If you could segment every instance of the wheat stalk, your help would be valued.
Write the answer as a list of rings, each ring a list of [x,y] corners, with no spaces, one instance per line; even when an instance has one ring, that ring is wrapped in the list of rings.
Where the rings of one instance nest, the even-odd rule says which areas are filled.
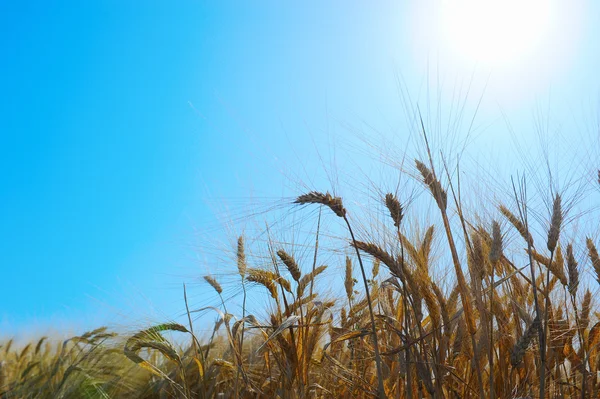
[[[354,244],[360,267],[364,285],[366,298],[368,303],[369,313],[371,321],[371,327],[374,344],[374,350],[378,381],[378,396],[383,399],[385,396],[385,390],[383,382],[382,360],[381,359],[377,334],[368,283],[363,263],[358,248],[356,248],[356,240],[352,228],[346,215],[346,210],[343,205],[341,198],[337,197],[333,197],[328,193],[324,194],[312,191],[314,192],[299,196],[294,203],[301,204],[320,204],[328,206],[337,216],[343,218],[345,222]]]

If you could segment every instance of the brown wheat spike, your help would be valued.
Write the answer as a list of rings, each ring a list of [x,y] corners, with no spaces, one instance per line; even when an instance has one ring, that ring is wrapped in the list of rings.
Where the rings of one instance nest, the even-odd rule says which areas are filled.
[[[459,288],[456,284],[453,289],[450,293],[446,302],[447,302],[447,307],[450,313],[454,313],[456,309],[458,301],[459,292]]]
[[[554,268],[560,269],[560,273],[564,274],[564,260],[562,248],[560,244],[559,244],[556,249],[555,258],[550,266],[550,270],[553,271]],[[559,273],[557,270],[556,272],[557,276]]]
[[[385,204],[389,211],[395,227],[399,227],[403,217],[403,209],[399,201],[394,194],[388,193],[385,197]]]
[[[213,287],[216,292],[220,295],[222,292],[223,291],[221,286],[216,280],[216,279],[209,275],[205,275],[204,278],[207,283]]]
[[[504,329],[506,332],[510,328],[509,313],[504,307],[501,300],[494,300],[492,303],[492,311],[494,315],[498,320],[499,322],[498,324],[500,329]]]
[[[438,330],[442,322],[441,311],[441,307],[431,286],[431,281],[427,275],[420,273],[420,278],[421,282],[420,287],[420,291],[422,295],[429,312],[430,319],[434,329]]]
[[[296,301],[290,304],[288,309],[287,312],[288,316],[293,314],[301,307],[315,300],[318,294],[314,293],[313,294],[306,297],[302,298],[299,297]]]
[[[282,277],[276,277],[275,281],[281,285],[284,290],[290,293],[292,293],[291,289],[291,285],[289,281],[286,279]]]
[[[387,266],[392,274],[397,277],[402,278],[402,272],[400,266],[394,259],[391,255],[377,245],[373,243],[368,243],[360,241],[357,241],[353,244],[360,250],[372,256],[380,261]]]
[[[275,282],[276,276],[272,273],[261,269],[249,268],[247,270],[247,276],[248,281],[257,283],[264,286],[270,292],[271,296],[275,299],[277,298],[277,290]]]
[[[451,322],[450,315],[448,310],[447,301],[438,285],[432,282],[431,287],[438,301],[441,312],[442,321],[443,321],[446,334],[449,340],[451,331]]]
[[[551,222],[548,234],[547,246],[549,251],[553,252],[555,249],[559,238],[561,226],[563,218],[561,206],[561,196],[558,194],[556,194],[553,204],[553,209],[552,213]]]
[[[571,243],[567,247],[567,265],[569,280],[568,289],[571,295],[575,295],[578,287],[579,281],[579,276],[578,265],[573,254],[573,249]]]
[[[511,352],[511,356],[510,358],[512,367],[516,367],[521,364],[526,351],[537,334],[540,326],[540,320],[536,317],[532,323],[525,332],[524,334],[518,341]]]
[[[345,327],[347,324],[347,312],[345,307],[342,307],[340,313],[340,323],[342,327]]]
[[[467,339],[467,325],[463,316],[459,320],[456,332],[452,349],[453,356],[463,355],[466,357],[472,357],[472,350],[471,341]]]
[[[424,182],[429,188],[440,209],[446,210],[447,206],[447,195],[445,191],[442,187],[440,182],[434,177],[433,173],[429,170],[425,164],[415,159],[416,166],[423,178]]]
[[[484,258],[483,253],[484,253],[482,241],[480,235],[474,233],[471,238],[473,246],[472,251],[470,251],[470,256],[468,259],[469,270],[471,274],[472,284],[475,285],[475,284],[479,285],[485,276],[485,269]]]
[[[597,322],[590,330],[588,336],[588,345],[590,364],[593,365],[593,368],[596,369],[598,352],[600,348],[600,322]]]
[[[429,257],[431,251],[431,247],[433,242],[434,232],[434,225],[431,225],[427,230],[423,238],[419,251],[422,258],[423,265],[420,265],[427,269],[428,265],[427,266],[427,261]]]
[[[307,194],[300,195],[294,202],[294,203],[302,205],[307,204],[321,204],[329,207],[337,216],[341,217],[345,217],[346,211],[343,205],[341,197],[333,197],[328,191],[324,194],[319,192],[314,191]]]
[[[497,221],[492,221],[492,239],[490,251],[489,258],[492,263],[495,263],[499,261],[502,255],[503,247],[502,236],[500,226]]]
[[[600,284],[600,257],[596,248],[591,238],[587,238],[586,243],[588,250],[589,257],[596,274],[596,277],[599,284]]]
[[[566,337],[565,333],[568,329],[568,322],[564,319],[562,309],[563,308],[559,307],[555,310],[551,303],[548,310],[548,327],[549,329],[548,334],[549,342],[549,346],[553,348],[558,348],[564,345],[564,340]]]
[[[568,286],[568,280],[565,274],[564,269],[564,260],[562,254],[561,246],[559,244],[556,249],[556,254],[554,259],[550,263],[550,258],[544,256],[540,254],[536,251],[532,251],[532,255],[534,260],[547,267],[561,282],[564,286]]]
[[[580,321],[580,326],[579,326],[582,331],[588,327],[590,319],[589,316],[590,316],[592,297],[591,293],[588,289],[584,295],[583,301],[582,301]]]
[[[297,288],[297,296],[300,297],[303,295],[304,291],[311,281],[313,281],[315,277],[322,273],[328,267],[324,265],[321,265],[313,270],[312,272],[305,275],[299,280]]]
[[[223,359],[214,359],[213,364],[217,367],[224,368],[230,371],[234,371],[234,367],[233,363]]]
[[[355,284],[352,272],[352,262],[351,260],[348,256],[346,257],[345,272],[344,286],[348,299],[350,300],[353,298],[354,294],[354,284]]]
[[[238,269],[240,276],[244,279],[247,267],[245,252],[245,248],[243,235],[238,238],[237,247],[237,263]]]
[[[533,239],[531,235],[527,229],[526,229],[524,224],[507,208],[503,205],[499,205],[499,210],[516,229],[525,241],[530,244],[533,244]]]
[[[373,278],[377,277],[379,273],[380,265],[381,262],[377,259],[375,259],[373,263],[372,272],[372,274]]]
[[[288,270],[295,281],[298,282],[301,277],[301,272],[294,258],[282,249],[277,251],[277,254]]]
[[[40,338],[37,344],[36,344],[34,353],[37,355],[40,351],[41,347],[43,343],[43,342],[47,340],[47,337],[43,336],[45,337]]]

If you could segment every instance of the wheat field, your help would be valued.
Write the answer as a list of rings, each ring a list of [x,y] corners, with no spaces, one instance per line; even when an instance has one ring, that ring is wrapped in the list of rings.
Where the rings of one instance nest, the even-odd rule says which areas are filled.
[[[560,193],[548,192],[551,204],[545,231],[531,229],[532,219],[545,211],[531,208],[527,200],[525,179],[513,182],[513,202],[494,204],[494,211],[485,217],[471,218],[478,210],[464,209],[458,186],[448,173],[435,168],[431,156],[414,162],[414,177],[431,198],[439,223],[419,227],[420,235],[409,234],[401,193],[384,193],[380,199],[390,232],[384,241],[357,239],[356,219],[351,219],[344,199],[326,192],[302,192],[288,205],[302,213],[319,208],[323,219],[338,219],[344,228],[337,264],[317,264],[318,239],[313,243],[315,258],[296,259],[288,248],[267,242],[268,263],[257,265],[249,258],[244,235],[238,237],[233,268],[243,303],[241,313],[228,308],[218,276],[203,276],[221,303],[209,309],[219,317],[213,326],[197,325],[185,295],[187,323],[165,322],[130,334],[110,332],[104,327],[60,342],[46,338],[18,347],[9,340],[0,345],[0,398],[489,398],[584,398],[600,396],[600,310],[593,294],[600,283],[600,262],[598,237],[564,235],[569,203]],[[269,305],[260,318],[246,311],[246,287],[258,288]],[[319,282],[326,272],[340,274],[345,294],[338,298],[319,291]],[[592,189],[600,189],[600,171],[587,181]],[[213,331],[206,338],[194,333],[193,329]],[[431,256],[433,247],[438,247],[444,256]],[[325,226],[314,233],[327,234]]]

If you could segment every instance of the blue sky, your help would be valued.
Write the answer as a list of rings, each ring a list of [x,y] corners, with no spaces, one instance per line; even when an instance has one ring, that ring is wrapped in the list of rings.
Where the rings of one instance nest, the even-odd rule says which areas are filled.
[[[1,2],[0,7],[0,71],[2,139],[0,202],[0,261],[3,283],[0,290],[0,327],[8,334],[31,330],[78,328],[109,322],[151,320],[171,317],[182,309],[181,282],[190,282],[210,270],[194,247],[196,232],[215,223],[215,209],[222,205],[213,198],[234,199],[298,194],[288,179],[293,175],[326,191],[327,181],[311,174],[311,161],[319,158],[314,146],[343,144],[353,127],[396,134],[402,143],[405,121],[397,76],[415,99],[427,102],[427,87],[440,89],[439,103],[450,109],[453,95],[466,93],[466,84],[473,82],[466,109],[472,113],[482,92],[485,96],[477,116],[487,128],[481,134],[474,151],[509,145],[502,113],[518,131],[530,131],[537,108],[563,129],[593,127],[597,113],[599,78],[598,24],[591,18],[600,10],[590,2],[573,2],[567,9],[556,1],[551,31],[540,47],[503,66],[481,64],[460,56],[438,38],[440,2],[382,2],[377,5],[355,2],[285,4],[280,2],[108,1],[92,2]],[[335,160],[344,166],[347,156],[341,150]]]

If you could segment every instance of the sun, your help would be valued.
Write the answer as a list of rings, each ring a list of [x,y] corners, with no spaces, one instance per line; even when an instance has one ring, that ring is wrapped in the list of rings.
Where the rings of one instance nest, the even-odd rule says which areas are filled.
[[[514,63],[534,50],[542,41],[549,28],[551,13],[551,0],[444,0],[442,4],[441,17],[441,27],[442,39],[448,48],[471,61],[495,66]]]

